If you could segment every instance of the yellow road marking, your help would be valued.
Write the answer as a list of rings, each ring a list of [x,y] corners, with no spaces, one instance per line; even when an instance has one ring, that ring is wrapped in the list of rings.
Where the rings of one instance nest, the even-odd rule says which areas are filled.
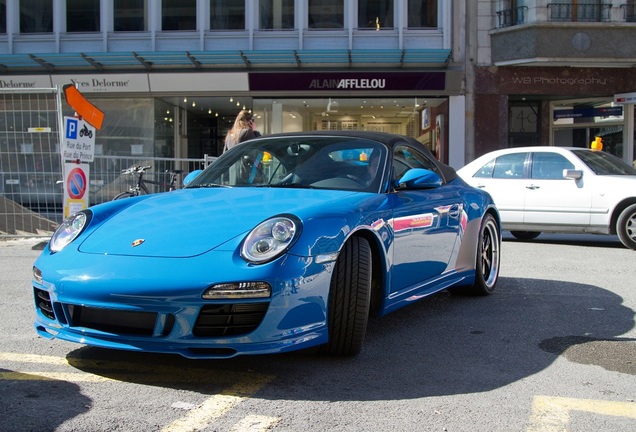
[[[20,354],[16,353],[0,352],[0,361],[22,362],[27,363],[38,363],[58,365],[67,365],[68,363],[66,359],[62,357],[49,356],[28,354]]]
[[[53,356],[0,352],[0,361],[68,366],[80,371],[68,374],[69,381],[84,382],[92,380],[82,376],[87,375],[98,375],[102,381],[112,380],[121,381],[131,381],[147,383],[201,382],[212,383],[219,385],[231,385],[237,382],[254,380],[257,374],[259,378],[271,381],[274,377],[265,375],[246,372],[239,372],[224,370],[211,371],[206,368],[183,367],[168,365],[86,359],[70,357],[66,358]],[[46,379],[58,379],[46,377],[54,373],[40,372],[24,372],[34,377],[21,379],[37,379],[38,374]],[[1,373],[0,377],[9,376]]]
[[[248,415],[232,427],[231,432],[262,432],[268,431],[280,421],[280,418],[274,417],[263,416],[253,415]]]
[[[275,378],[271,375],[226,371],[159,365],[143,363],[102,361],[69,357],[65,358],[52,356],[0,352],[0,361],[22,363],[44,364],[81,369],[77,372],[17,371],[0,372],[0,380],[56,380],[70,382],[90,382],[129,381],[145,383],[164,383],[187,382],[210,383],[217,385],[230,385],[221,392],[209,398],[196,408],[191,410],[183,416],[161,430],[168,432],[194,431],[202,429],[222,416],[241,402],[250,397]],[[249,431],[265,431],[278,422],[277,418],[261,416],[248,416],[235,426],[235,432]]]
[[[200,430],[204,428],[209,424],[222,416],[241,402],[254,394],[265,385],[271,381],[272,377],[265,376],[261,376],[246,382],[240,382],[226,389],[220,394],[211,397],[198,407],[188,412],[188,414],[162,429],[163,432],[170,432],[193,431]]]
[[[31,381],[42,381],[55,380],[75,383],[80,382],[99,382],[116,381],[113,379],[91,374],[76,373],[46,372],[39,371],[37,372],[0,372],[0,380]]]
[[[536,396],[533,401],[532,413],[528,432],[567,432],[568,425],[571,411],[576,411],[587,412],[595,414],[636,419],[636,404],[628,402],[619,402],[558,397]]]

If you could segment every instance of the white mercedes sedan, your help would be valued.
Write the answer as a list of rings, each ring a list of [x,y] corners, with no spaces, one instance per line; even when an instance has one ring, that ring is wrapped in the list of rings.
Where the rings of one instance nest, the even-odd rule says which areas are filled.
[[[636,169],[614,156],[606,152],[582,148],[542,146],[501,149],[487,153],[458,170],[458,174],[471,185],[490,193],[501,214],[502,228],[510,231],[515,238],[527,240],[534,239],[542,232],[561,233],[588,233],[617,235],[626,247],[636,251]]]

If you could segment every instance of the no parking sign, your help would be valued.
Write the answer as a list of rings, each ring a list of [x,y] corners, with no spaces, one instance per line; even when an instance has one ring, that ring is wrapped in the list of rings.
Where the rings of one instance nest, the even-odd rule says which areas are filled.
[[[65,163],[64,168],[64,217],[67,217],[83,209],[88,208],[89,204],[88,182],[89,176],[89,164],[84,164]]]

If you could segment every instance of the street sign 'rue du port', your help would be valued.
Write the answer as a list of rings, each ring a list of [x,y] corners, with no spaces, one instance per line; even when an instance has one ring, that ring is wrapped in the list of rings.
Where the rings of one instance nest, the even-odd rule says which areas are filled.
[[[63,160],[68,160],[86,162],[93,162],[95,150],[95,128],[83,120],[73,117],[64,117],[64,122],[65,138],[61,150]]]

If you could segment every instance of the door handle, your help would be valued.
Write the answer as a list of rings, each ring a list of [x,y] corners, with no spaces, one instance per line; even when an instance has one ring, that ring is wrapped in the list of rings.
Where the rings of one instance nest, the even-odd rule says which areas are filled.
[[[530,185],[526,186],[526,188],[531,190],[535,190],[540,188],[540,186],[534,185]]]
[[[456,204],[449,209],[449,217],[454,218],[458,218],[460,214],[460,206]]]

